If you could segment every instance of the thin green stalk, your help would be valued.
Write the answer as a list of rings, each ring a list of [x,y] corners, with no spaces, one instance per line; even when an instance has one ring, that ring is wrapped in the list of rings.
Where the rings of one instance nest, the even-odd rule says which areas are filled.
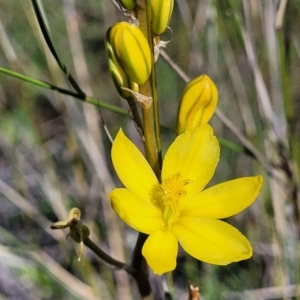
[[[158,97],[157,86],[156,69],[154,55],[154,51],[151,52],[152,56],[152,71],[149,79],[152,89],[153,108],[154,122],[154,127],[156,143],[157,148],[159,165],[159,172],[157,175],[159,180],[160,178],[160,172],[162,165],[161,141],[160,132],[159,110],[158,105]],[[151,29],[151,0],[146,0],[146,12],[148,17],[147,20],[147,28],[148,36],[147,36],[150,47],[150,49],[154,49],[154,36]]]
[[[161,155],[160,142],[159,126],[157,127],[159,123],[158,117],[157,102],[156,80],[155,76],[154,59],[152,52],[152,71],[149,80],[144,84],[140,86],[140,93],[153,99],[153,102],[150,108],[142,108],[144,126],[145,146],[146,158],[159,180],[160,178],[160,172],[161,168],[160,163],[162,159],[158,157]],[[151,30],[149,26],[151,18],[151,10],[150,1],[144,0],[137,0],[137,7],[136,11],[139,22],[139,26],[142,31],[147,38],[150,46],[153,49],[152,37]]]
[[[88,96],[83,93],[79,94],[75,92],[58,87],[50,83],[36,79],[8,69],[1,67],[0,68],[0,72],[14,77],[30,83],[40,87],[52,90],[58,91],[59,93],[71,96],[77,99],[82,101],[107,110],[126,116],[128,116],[128,112],[116,106],[98,100],[97,98]]]
[[[76,81],[73,77],[69,72],[67,68],[64,64],[59,58],[59,57],[51,40],[49,32],[45,22],[37,0],[31,0],[36,17],[43,35],[46,43],[49,48],[50,51],[54,57],[58,64],[61,69],[67,77],[68,81],[77,92],[78,94],[83,96],[85,95],[84,93],[79,86]]]
[[[113,266],[118,269],[123,269],[126,265],[126,264],[113,258],[97,246],[90,238],[86,238],[84,241],[84,244],[89,248],[101,259],[107,263]]]

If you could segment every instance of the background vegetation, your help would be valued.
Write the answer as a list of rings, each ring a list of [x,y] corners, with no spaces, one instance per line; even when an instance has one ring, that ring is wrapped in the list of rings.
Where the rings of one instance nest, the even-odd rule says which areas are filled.
[[[300,107],[300,1],[248,0],[241,1],[219,0],[176,0],[171,23],[174,37],[157,63],[159,100],[164,151],[173,139],[177,107],[186,80],[205,72],[216,82],[219,92],[218,110],[211,123],[221,143],[221,160],[212,183],[255,174],[262,174],[265,182],[262,192],[256,202],[244,212],[228,220],[248,237],[254,248],[253,259],[223,267],[210,266],[195,260],[183,252],[179,253],[177,270],[165,278],[176,299],[187,299],[187,280],[200,287],[201,299],[285,299],[300,299],[299,272],[299,225]],[[69,209],[75,205],[82,210],[84,220],[92,230],[92,239],[116,258],[123,260],[129,259],[137,235],[117,218],[110,206],[107,195],[115,185],[120,185],[115,176],[110,159],[110,142],[104,132],[97,108],[51,90],[47,90],[1,73],[0,76],[0,299],[138,299],[132,282],[125,272],[113,270],[86,248],[81,263],[77,262],[78,245],[65,238],[67,232],[50,230],[50,224],[58,220],[66,220]],[[85,92],[107,103],[116,105],[127,110],[126,103],[118,96],[108,72],[104,48],[104,38],[107,28],[124,17],[109,0],[76,1],[72,0],[41,1],[53,42],[60,58]],[[0,0],[0,66],[65,88],[71,89],[45,43],[29,0],[13,1]],[[142,145],[131,121],[122,115],[103,109],[103,118],[113,137],[121,125],[133,141]]]

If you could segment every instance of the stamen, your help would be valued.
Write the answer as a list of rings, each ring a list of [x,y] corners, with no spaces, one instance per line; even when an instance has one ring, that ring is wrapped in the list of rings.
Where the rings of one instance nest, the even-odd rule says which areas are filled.
[[[180,173],[178,172],[163,181],[160,185],[158,192],[158,196],[156,199],[156,203],[162,208],[164,218],[169,228],[171,228],[171,225],[178,220],[180,213],[179,208],[179,204],[180,200],[186,196],[188,191],[187,190],[187,185],[192,183],[192,180],[188,179],[183,180]]]
[[[187,185],[193,183],[193,180],[187,179],[183,181],[184,185]]]
[[[179,197],[181,197],[186,196],[187,192],[183,190],[179,190],[181,191],[177,191],[176,195]]]

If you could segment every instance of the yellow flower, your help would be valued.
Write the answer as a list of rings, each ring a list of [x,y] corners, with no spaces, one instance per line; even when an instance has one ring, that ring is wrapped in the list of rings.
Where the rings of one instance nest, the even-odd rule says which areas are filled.
[[[175,269],[179,242],[183,249],[194,257],[205,262],[218,265],[224,265],[252,257],[252,248],[247,239],[236,229],[230,225],[218,219],[226,218],[236,214],[250,205],[257,197],[263,181],[261,176],[239,178],[219,184],[203,190],[214,174],[219,158],[219,145],[211,127],[207,124],[187,131],[176,138],[169,148],[164,158],[160,183],[142,154],[136,147],[124,134],[122,130],[119,131],[112,147],[112,161],[117,174],[125,188],[116,188],[110,194],[110,198],[113,208],[123,221],[136,230],[149,235],[142,249],[142,253],[154,273],[161,274]]]

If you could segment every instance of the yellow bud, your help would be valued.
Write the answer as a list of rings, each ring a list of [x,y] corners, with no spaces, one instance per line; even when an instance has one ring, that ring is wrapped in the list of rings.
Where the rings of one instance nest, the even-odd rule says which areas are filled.
[[[136,5],[136,1],[134,0],[119,0],[123,7],[129,10],[130,10],[134,9]]]
[[[152,20],[152,28],[153,32],[157,35],[161,35],[166,29],[169,24],[171,17],[173,9],[174,4],[174,0],[151,0]]]
[[[138,85],[130,80],[129,78],[120,65],[116,57],[112,47],[110,43],[110,34],[111,30],[108,30],[106,36],[105,46],[107,55],[108,57],[108,64],[109,70],[113,80],[115,86],[119,94],[122,98],[127,99],[132,96],[132,94],[121,88],[127,88],[137,92],[139,91]]]
[[[206,124],[214,114],[217,105],[218,97],[218,92],[216,87],[213,81],[206,75],[200,75],[188,83],[183,92],[180,103],[178,114],[176,130],[178,135],[189,129]]]
[[[110,42],[119,63],[122,68],[132,81],[138,84],[142,84],[146,82],[150,75],[152,63],[151,62],[151,53],[149,45],[147,40],[142,31],[136,26],[132,24],[125,22],[119,22],[114,25],[110,30]]]

